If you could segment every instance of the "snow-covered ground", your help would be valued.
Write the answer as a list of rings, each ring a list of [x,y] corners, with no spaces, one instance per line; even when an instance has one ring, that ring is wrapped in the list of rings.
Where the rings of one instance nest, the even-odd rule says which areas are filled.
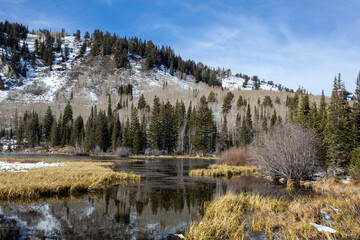
[[[65,36],[62,40],[62,51],[65,52],[65,46],[67,46],[69,50],[68,61],[62,62],[61,53],[55,53],[54,63],[52,67],[52,71],[48,71],[49,67],[43,66],[39,60],[36,67],[32,67],[29,63],[27,66],[28,70],[26,78],[22,78],[23,82],[23,86],[15,86],[9,91],[0,91],[0,102],[8,98],[12,98],[16,100],[19,97],[22,101],[30,103],[31,102],[53,102],[56,93],[60,88],[64,87],[67,79],[68,70],[72,68],[75,64],[79,64],[81,59],[78,57],[82,42],[80,41],[76,41],[74,36]],[[25,42],[28,46],[30,53],[34,51],[34,41],[40,37],[36,35],[29,34]],[[88,54],[90,49],[88,48],[84,55]],[[20,64],[24,65],[25,63],[22,59]],[[3,80],[5,78],[2,73]],[[18,94],[14,95],[15,91]]]
[[[134,60],[130,59],[129,63],[131,68],[130,80],[134,86],[133,93],[134,97],[138,97],[145,91],[155,88],[161,88],[166,84],[174,88],[183,90],[194,89],[196,88],[196,85],[190,76],[187,75],[184,79],[180,79],[175,75],[177,74],[171,75],[167,69],[163,66],[159,68],[155,68],[145,73],[145,72],[142,66],[142,61],[138,59]],[[148,87],[152,87],[149,89]]]
[[[233,90],[253,90],[254,86],[253,82],[250,79],[245,87],[243,85],[245,81],[245,79],[239,77],[231,76],[229,77],[227,77],[222,80],[222,87],[226,89]],[[260,83],[260,90],[277,91],[278,91],[278,87],[277,89],[276,87],[266,83]]]
[[[31,169],[41,168],[48,167],[66,166],[65,163],[56,162],[52,163],[46,163],[42,162],[34,163],[26,163],[14,162],[10,162],[0,161],[0,172],[26,172]]]

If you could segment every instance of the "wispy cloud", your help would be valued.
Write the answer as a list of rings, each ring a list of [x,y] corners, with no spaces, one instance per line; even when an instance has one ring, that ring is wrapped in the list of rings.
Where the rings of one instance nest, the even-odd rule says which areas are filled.
[[[330,33],[333,37],[329,40],[327,36],[312,38],[308,36],[299,35],[286,17],[278,19],[274,22],[267,22],[255,14],[236,14],[229,12],[216,12],[212,15],[217,18],[217,24],[213,24],[206,27],[197,29],[197,35],[185,35],[186,41],[178,44],[181,54],[188,58],[196,59],[215,67],[219,66],[229,68],[236,72],[246,73],[252,75],[256,74],[265,79],[274,81],[293,88],[302,85],[318,95],[324,87],[329,95],[334,74],[341,72],[348,87],[353,88],[356,75],[360,67],[359,47],[351,45],[341,34],[338,38],[335,33]],[[343,28],[341,32],[348,31]]]

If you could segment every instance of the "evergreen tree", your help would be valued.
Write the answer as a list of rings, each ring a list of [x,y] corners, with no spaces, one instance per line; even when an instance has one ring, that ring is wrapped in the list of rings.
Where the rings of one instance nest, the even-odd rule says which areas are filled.
[[[121,124],[119,118],[119,116],[116,116],[116,120],[115,118],[114,121],[112,135],[112,146],[113,150],[116,150],[117,147],[120,147],[122,135],[121,132]]]
[[[212,103],[217,102],[217,98],[214,92],[212,91],[211,91],[208,96],[208,100],[206,100],[210,103]]]
[[[310,106],[309,97],[307,93],[301,95],[301,101],[298,113],[297,121],[299,122],[301,126],[306,127],[310,126],[309,125],[309,120]]]
[[[67,144],[69,144],[71,132],[72,127],[73,123],[73,115],[72,108],[70,104],[70,102],[68,102],[64,110],[64,112],[62,120],[62,132],[61,145],[64,146]]]
[[[232,106],[232,102],[234,97],[233,93],[229,92],[228,92],[225,97],[223,101],[222,110],[225,115],[230,111]]]
[[[132,136],[133,138],[132,134],[129,118],[127,118],[124,133],[124,146],[131,148],[132,148],[132,143],[133,141]]]
[[[108,98],[108,104],[107,115],[109,120],[112,119],[112,113],[113,115],[111,101],[111,96],[109,93]]]
[[[51,107],[49,106],[45,115],[43,126],[43,134],[44,138],[46,141],[50,141],[50,135],[52,124],[53,126],[54,117],[52,113]]]
[[[277,115],[275,110],[274,108],[273,114],[271,118],[270,125],[272,128],[274,126],[277,120]]]
[[[350,152],[353,148],[353,141],[354,137],[353,132],[353,120],[351,114],[351,110],[347,98],[349,94],[345,89],[343,82],[342,84],[340,73],[337,79],[335,76],[333,89],[328,109],[327,122],[325,132],[325,138],[327,146],[327,156],[329,161],[328,164],[333,165],[348,165],[350,157]]]
[[[40,131],[38,115],[36,112],[33,112],[29,126],[28,133],[29,131],[28,143],[29,143],[31,147],[33,147],[37,146],[40,142]]]
[[[247,107],[246,115],[244,119],[243,120],[240,132],[240,137],[239,142],[241,146],[245,146],[249,144],[252,140],[253,136],[253,129],[251,112],[250,103]]]
[[[161,135],[161,145],[160,149],[165,150],[170,153],[175,149],[177,141],[177,136],[175,116],[174,110],[172,106],[168,100],[166,104],[162,104],[160,114],[161,124],[162,128]]]
[[[139,120],[138,116],[138,112],[136,108],[133,108],[131,112],[131,125],[132,147],[133,153],[138,154],[142,152],[143,148],[143,138]]]
[[[81,39],[80,30],[77,30],[75,34],[74,33],[75,39],[76,41],[80,41]]]
[[[227,123],[227,119],[225,115],[224,118],[223,123],[220,134],[219,150],[222,151],[228,149],[229,145],[229,137]]]
[[[138,105],[138,109],[142,110],[143,109],[145,108],[147,104],[145,98],[143,94],[139,97]]]
[[[108,128],[107,119],[104,112],[103,111],[99,111],[95,123],[95,145],[99,147],[104,152],[108,151],[107,150],[110,146],[110,138]]]
[[[356,80],[356,87],[354,93],[353,115],[354,123],[354,135],[356,136],[355,141],[356,148],[360,146],[360,71],[359,74]]]
[[[240,95],[237,101],[237,108],[239,109],[244,105],[244,101],[242,96]]]
[[[82,56],[85,54],[87,47],[87,46],[86,42],[84,42],[81,47],[79,51],[79,55]]]
[[[21,121],[17,130],[17,137],[16,135],[17,143],[18,147],[22,145],[23,145],[24,136],[25,132],[24,125],[23,121]]]
[[[160,102],[159,98],[155,96],[154,99],[151,115],[149,129],[149,143],[152,149],[160,149],[161,132],[162,126],[161,128],[160,113]]]
[[[56,146],[59,145],[59,136],[58,131],[59,133],[58,124],[57,125],[56,121],[55,119],[52,123],[50,134],[49,136],[50,140],[52,146]]]
[[[73,146],[81,146],[82,140],[85,137],[81,135],[83,133],[84,123],[83,119],[80,114],[75,120],[74,125],[72,129],[70,140],[70,144]]]
[[[205,96],[200,97],[200,104],[198,108],[194,113],[193,128],[194,128],[193,135],[191,139],[193,148],[200,152],[211,152],[214,150],[216,139],[216,127],[212,111],[208,106]]]

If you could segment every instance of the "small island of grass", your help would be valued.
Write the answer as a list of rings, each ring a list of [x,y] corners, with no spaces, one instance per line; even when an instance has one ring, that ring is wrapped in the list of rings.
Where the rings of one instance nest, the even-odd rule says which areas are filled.
[[[23,172],[18,172],[6,171],[0,172],[0,200],[32,200],[44,197],[50,197],[55,195],[62,196],[68,196],[90,192],[96,192],[112,185],[121,184],[140,181],[140,176],[136,174],[123,172],[122,171],[116,172],[111,169],[112,163],[88,162],[62,161],[59,166],[54,166],[30,169]],[[24,164],[28,160],[19,160]],[[11,159],[4,159],[3,161],[11,161]]]
[[[207,169],[194,169],[190,171],[189,175],[195,177],[229,177],[237,175],[254,175],[258,174],[258,172],[256,168],[251,166],[234,166],[224,165],[212,164],[214,165],[209,165]]]

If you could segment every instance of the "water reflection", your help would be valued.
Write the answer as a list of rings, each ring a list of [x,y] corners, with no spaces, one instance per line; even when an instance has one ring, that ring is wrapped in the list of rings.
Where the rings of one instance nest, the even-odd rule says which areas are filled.
[[[266,183],[252,177],[240,177],[229,180],[217,179],[201,179],[188,177],[189,169],[207,166],[213,162],[206,160],[177,159],[173,160],[163,159],[152,159],[141,162],[116,161],[116,170],[132,171],[143,175],[142,183],[116,186],[106,190],[102,195],[96,198],[88,196],[81,199],[51,200],[26,204],[2,203],[0,209],[0,239],[123,239],[172,239],[174,233],[181,231],[199,216],[199,211],[205,201],[210,201],[227,193],[235,193],[243,190],[263,192],[274,192]]]

